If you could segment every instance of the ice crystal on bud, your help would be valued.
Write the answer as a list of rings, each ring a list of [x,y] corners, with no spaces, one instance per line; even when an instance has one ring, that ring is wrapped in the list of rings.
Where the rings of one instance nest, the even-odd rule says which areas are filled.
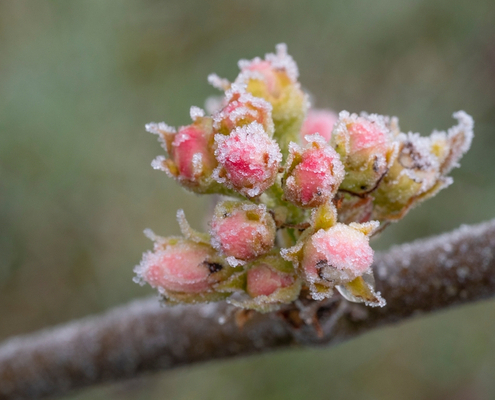
[[[190,116],[193,121],[194,121],[197,119],[205,116],[205,111],[198,107],[194,106],[193,105],[190,109]]]
[[[329,110],[308,109],[308,98],[298,81],[298,69],[285,44],[276,46],[276,53],[239,62],[240,73],[232,83],[212,73],[207,80],[223,92],[223,96],[207,99],[205,110],[192,106],[190,112],[192,124],[175,129],[163,123],[147,123],[146,130],[157,135],[167,154],[152,161],[153,168],[163,170],[185,188],[200,194],[218,194],[229,196],[217,204],[207,232],[198,232],[190,226],[182,210],[176,213],[182,237],[161,237],[148,230],[146,234],[154,243],[154,249],[144,254],[141,262],[135,269],[137,283],[147,283],[158,290],[163,299],[170,304],[218,301],[225,299],[236,306],[261,312],[270,312],[309,294],[315,302],[339,294],[348,301],[383,307],[386,301],[375,291],[372,267],[373,253],[369,238],[390,222],[399,220],[414,206],[432,196],[452,182],[448,174],[468,149],[473,137],[473,119],[462,110],[454,114],[459,123],[448,130],[423,137],[416,133],[402,133],[397,118],[364,113],[354,115],[344,110],[338,116]]]
[[[338,155],[333,148],[326,144],[325,140],[317,134],[306,137],[308,144],[304,150],[292,142],[289,148],[289,156],[287,162],[286,170],[283,182],[284,195],[285,199],[298,206],[304,208],[312,208],[324,204],[333,198],[344,177],[344,168],[340,160]]]
[[[274,183],[282,158],[277,142],[269,137],[261,124],[254,122],[249,125],[238,127],[227,136],[220,134],[215,134],[215,142],[216,146],[215,155],[219,165],[214,172],[214,177],[217,181],[249,198],[259,196]]]
[[[210,84],[211,85],[216,88],[220,90],[228,90],[230,86],[230,82],[227,79],[219,77],[217,74],[210,74],[207,79]]]

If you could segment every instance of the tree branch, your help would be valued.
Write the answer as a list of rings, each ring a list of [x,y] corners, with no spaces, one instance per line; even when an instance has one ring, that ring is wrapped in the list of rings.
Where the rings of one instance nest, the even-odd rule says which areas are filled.
[[[0,345],[0,400],[28,398],[62,394],[70,390],[100,383],[136,377],[143,373],[209,360],[269,351],[292,346],[325,345],[338,343],[381,325],[403,320],[411,316],[495,296],[495,220],[480,225],[460,228],[454,232],[396,247],[387,252],[376,255],[374,266],[378,289],[389,303],[384,308],[374,309],[346,302],[340,298],[321,303],[312,302],[287,309],[284,313],[255,314],[240,327],[234,308],[224,303],[192,306],[161,307],[156,299],[139,300],[96,317],[91,317],[38,333],[10,339]]]

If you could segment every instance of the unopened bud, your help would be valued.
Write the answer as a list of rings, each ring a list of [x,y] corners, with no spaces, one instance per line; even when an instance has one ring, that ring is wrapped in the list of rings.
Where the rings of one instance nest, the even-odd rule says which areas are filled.
[[[279,309],[281,305],[290,303],[296,300],[301,290],[302,283],[297,274],[292,264],[279,256],[277,249],[269,254],[260,257],[245,266],[246,271],[241,273],[235,274],[223,286],[228,291],[235,291],[237,294],[229,298],[228,302],[237,306],[262,312],[267,312]]]
[[[227,135],[236,128],[247,125],[253,122],[257,122],[263,126],[264,130],[269,137],[273,136],[274,128],[271,112],[272,106],[262,98],[256,97],[246,92],[245,85],[233,84],[231,88],[226,93],[226,106],[219,112],[213,116],[214,122],[214,127],[217,132],[222,134]]]
[[[272,268],[267,264],[259,264],[252,268],[247,273],[247,292],[251,297],[266,296],[272,295],[275,291],[281,288],[285,288],[293,284],[295,279],[293,275],[285,273],[283,273]]]
[[[350,115],[347,111],[343,111],[339,114],[339,118],[332,135],[331,142],[336,151],[341,155],[346,171],[346,175],[340,189],[356,194],[367,193],[375,189],[377,185],[391,166],[397,155],[397,145],[393,140],[393,135],[390,128],[389,119],[375,114],[359,116],[355,114]]]
[[[259,123],[254,122],[248,125],[236,128],[229,136],[219,134],[215,135],[216,150],[215,155],[219,165],[213,174],[216,181],[236,191],[249,198],[259,196],[269,187],[273,184],[276,178],[282,157],[280,150],[276,142],[267,135]]]
[[[183,185],[189,189],[196,192],[201,193],[207,192],[211,181],[210,177],[217,164],[212,150],[213,136],[212,119],[197,113],[199,109],[192,108],[192,115],[195,116],[195,121],[191,125],[180,127],[177,133],[173,128],[158,124],[150,124],[146,126],[148,130],[159,135],[168,153],[168,157],[161,156],[155,159],[152,164],[153,168],[163,170],[176,179]]]
[[[222,271],[224,267],[219,261],[214,249],[209,246],[178,238],[168,238],[165,242],[155,245],[155,252],[148,252],[143,255],[143,259],[134,271],[137,275],[137,280],[142,283],[146,282],[166,296],[172,292],[191,294],[196,294],[210,291],[213,285],[223,277]]]
[[[264,205],[257,205],[246,202],[225,201],[220,203],[216,206],[213,218],[211,222],[211,226],[212,246],[227,257],[233,257],[238,260],[250,260],[263,254],[267,253],[273,248],[275,239],[276,229],[275,223],[272,217]]]
[[[349,282],[369,271],[373,261],[373,251],[369,244],[369,236],[378,225],[375,221],[365,224],[357,224],[353,223],[349,225],[338,223],[327,230],[321,229],[308,238],[302,250],[303,254],[301,262],[301,266],[306,280],[310,285],[314,300],[320,300],[331,294],[331,290],[334,286]],[[325,292],[325,288],[331,289]]]
[[[318,135],[306,136],[309,143],[304,149],[293,143],[289,146],[289,156],[287,160],[287,164],[286,171],[283,182],[284,196],[286,200],[302,208],[310,208],[318,206],[327,202],[332,199],[336,192],[344,177],[344,168],[340,160],[339,156],[331,146],[327,144],[321,136]]]
[[[275,126],[275,132],[274,136],[280,145],[283,155],[287,154],[290,141],[297,142],[299,138],[300,129],[308,107],[308,101],[297,80],[299,74],[297,66],[292,57],[287,54],[287,48],[285,44],[278,44],[276,48],[276,54],[267,54],[264,60],[255,57],[252,61],[242,60],[238,63],[241,71],[235,82],[239,84],[246,84],[248,92],[269,102],[273,107],[272,115]]]

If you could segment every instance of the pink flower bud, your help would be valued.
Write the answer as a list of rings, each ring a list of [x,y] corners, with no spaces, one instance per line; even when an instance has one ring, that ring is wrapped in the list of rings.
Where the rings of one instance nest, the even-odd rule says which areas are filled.
[[[301,149],[298,145],[292,143],[289,149],[289,156],[287,162],[286,174],[284,178],[283,185],[285,199],[303,208],[311,208],[325,203],[332,199],[344,177],[344,169],[338,155],[333,148],[326,144],[324,139],[320,135],[306,136],[309,141],[309,143],[305,149]]]
[[[231,88],[226,93],[226,99],[227,105],[218,113],[214,117],[214,128],[220,133],[227,135],[236,128],[249,124],[253,122],[257,122],[262,125],[266,133],[271,137],[274,131],[274,127],[271,114],[272,106],[266,101],[261,98],[255,97],[246,92],[245,85],[233,84]]]
[[[274,98],[280,97],[287,85],[296,84],[299,74],[297,65],[291,56],[287,54],[287,46],[283,44],[276,45],[276,54],[270,53],[265,55],[265,61],[257,57],[252,60],[242,60],[238,63],[241,73],[235,82],[240,83],[249,83],[250,80],[260,81],[264,84],[256,90],[262,90],[268,96]]]
[[[208,137],[203,130],[196,126],[190,125],[179,130],[172,145],[173,147],[172,157],[178,168],[180,177],[192,181],[196,179],[200,175],[205,172],[212,171],[215,165],[214,158],[208,147]]]
[[[287,46],[279,43],[276,47],[276,53],[267,53],[264,60],[257,57],[252,60],[241,60],[238,64],[241,72],[237,78],[235,83],[246,84],[248,91],[258,97],[263,97],[275,106],[275,104],[284,97],[284,101],[289,100],[289,96],[296,96],[296,92],[290,93],[295,89],[300,92],[298,80],[299,73],[297,65],[294,60],[287,52]]]
[[[162,291],[168,291],[186,293],[199,293],[207,291],[211,289],[212,285],[219,281],[218,274],[224,267],[217,262],[211,261],[215,259],[215,252],[211,247],[182,239],[169,240],[170,244],[163,246],[155,246],[155,251],[144,253],[142,262],[134,270],[137,275],[138,281],[149,283],[152,287],[157,288]]]
[[[307,143],[305,136],[312,135],[317,133],[324,138],[326,142],[330,141],[334,125],[338,119],[338,115],[334,112],[330,110],[322,109],[310,109],[302,126],[301,133],[301,139],[302,143]]]
[[[240,60],[239,65],[241,72],[234,82],[237,84],[246,85],[247,91],[256,97],[263,98],[272,105],[272,116],[275,127],[274,137],[278,142],[282,152],[286,156],[288,152],[288,146],[291,141],[295,142],[299,140],[301,126],[308,107],[307,97],[301,89],[298,80],[298,69],[294,60],[287,52],[287,46],[279,43],[276,47],[276,53],[266,54],[265,59],[255,58],[251,60]]]
[[[369,239],[367,235],[357,228],[364,227],[369,228],[373,225],[372,229],[377,227],[377,223],[357,224],[346,225],[339,223],[326,230],[320,229],[308,239],[303,248],[303,257],[301,263],[306,279],[310,283],[316,283],[326,286],[334,286],[341,283],[350,281],[368,271],[372,264],[373,260],[373,251],[369,244]]]
[[[250,71],[253,78],[256,78],[257,76],[265,82],[267,91],[271,95],[275,97],[279,96],[281,91],[281,87],[280,78],[270,62],[256,58],[250,62],[245,62],[240,64],[241,72],[246,72]]]
[[[215,135],[216,150],[215,155],[219,165],[214,172],[214,178],[219,182],[249,198],[258,196],[274,183],[282,158],[278,144],[265,133],[263,126],[256,122],[237,128],[228,136],[219,134]]]
[[[354,154],[361,152],[371,151],[384,153],[387,149],[387,145],[389,140],[387,127],[378,123],[378,120],[373,121],[365,118],[366,117],[358,117],[355,121],[348,124],[347,128],[350,134],[350,148],[349,153]]]
[[[252,268],[247,273],[247,293],[252,297],[265,296],[269,296],[279,289],[288,287],[294,283],[294,278],[292,275],[278,271],[270,267],[266,264],[259,264]]]
[[[194,191],[203,192],[207,185],[205,181],[211,176],[213,170],[217,164],[212,150],[213,136],[212,119],[208,117],[203,117],[198,113],[200,109],[192,108],[192,113],[195,117],[195,122],[191,125],[180,127],[177,133],[170,128],[166,131],[158,129],[156,124],[147,126],[148,130],[161,136],[168,154],[167,158],[162,156],[155,159],[151,165],[156,169],[160,169],[165,171],[171,176],[177,179],[180,183]]]
[[[346,176],[342,184],[341,189],[358,194],[367,193],[374,190],[397,156],[398,146],[393,140],[393,135],[391,131],[389,118],[373,114],[359,116],[343,111],[339,114],[339,118],[332,136],[331,143],[342,158],[346,172]]]
[[[264,205],[259,205],[243,202],[226,201],[216,205],[214,216],[211,222],[211,227],[212,245],[225,256],[234,258],[240,260],[249,260],[266,253],[270,251],[274,245],[276,230],[275,222]]]

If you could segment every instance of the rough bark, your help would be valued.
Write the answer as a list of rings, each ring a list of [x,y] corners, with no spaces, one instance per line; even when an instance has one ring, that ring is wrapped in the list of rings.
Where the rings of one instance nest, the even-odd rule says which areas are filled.
[[[35,398],[63,394],[70,390],[106,382],[132,378],[145,373],[203,361],[245,355],[294,346],[329,345],[343,341],[381,325],[403,320],[411,316],[495,296],[495,220],[476,226],[462,227],[454,232],[396,247],[387,252],[376,255],[374,268],[378,288],[389,304],[383,308],[371,308],[349,303],[339,298],[322,303],[307,302],[278,313],[246,315],[242,328],[234,308],[224,303],[191,306],[161,307],[156,299],[139,300],[95,317],[91,317],[38,333],[13,338],[0,345],[0,400],[8,399]]]

